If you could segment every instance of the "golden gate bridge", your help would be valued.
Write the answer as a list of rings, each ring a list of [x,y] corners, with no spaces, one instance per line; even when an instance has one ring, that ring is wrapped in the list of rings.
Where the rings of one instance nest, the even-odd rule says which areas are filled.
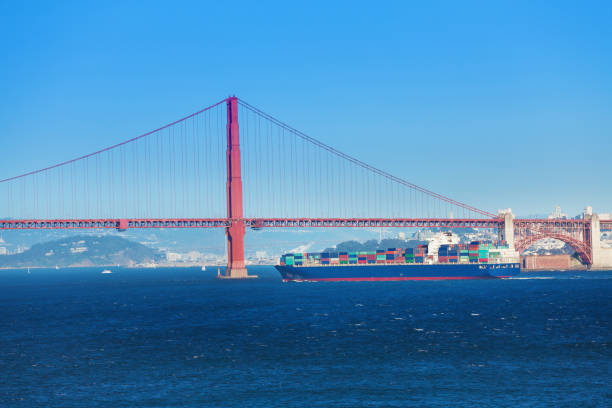
[[[90,229],[109,228],[123,230],[134,228],[225,228],[227,240],[227,277],[238,278],[247,276],[244,253],[244,236],[248,228],[392,227],[481,228],[496,229],[500,237],[520,253],[542,238],[553,238],[570,244],[584,264],[597,266],[612,256],[599,243],[600,230],[612,229],[612,220],[600,220],[596,213],[580,219],[515,219],[511,213],[494,214],[434,192],[372,166],[299,131],[237,97],[230,97],[152,131],[86,155],[43,168],[0,180],[0,229]]]

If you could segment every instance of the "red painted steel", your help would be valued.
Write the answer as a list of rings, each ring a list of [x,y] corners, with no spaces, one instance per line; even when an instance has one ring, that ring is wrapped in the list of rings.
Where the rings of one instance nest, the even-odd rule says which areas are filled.
[[[8,220],[0,220],[0,229],[59,229],[122,228],[122,224],[126,229],[133,228],[200,228],[229,227],[236,225],[253,228],[275,228],[326,227],[347,228],[362,227],[366,228],[379,227],[411,227],[420,228],[424,227],[457,228],[500,228],[503,224],[503,219],[410,219],[378,218],[305,218],[294,219],[274,218],[235,218],[231,219],[221,218],[147,218],[145,219],[64,219]]]
[[[227,216],[228,220],[232,221],[226,229],[228,257],[228,263],[226,271],[226,276],[236,278],[247,276],[244,259],[244,246],[245,226],[243,222],[233,222],[242,220],[243,214],[242,185],[241,172],[237,98],[235,97],[227,98]]]
[[[404,219],[400,218],[251,218],[245,220],[245,225],[252,228],[264,228],[275,227],[279,228],[290,227],[392,227],[411,227],[422,228],[429,227],[452,228],[499,228],[504,225],[504,220],[500,218],[492,219],[437,219],[433,218],[423,219],[408,218]]]
[[[126,219],[120,219],[119,221],[119,225],[118,229],[121,231],[123,231],[127,230],[128,226],[128,220]]]
[[[583,262],[590,265],[592,261],[591,221],[587,219],[514,219],[514,242],[515,248],[520,254],[533,244],[542,239],[549,238],[556,239],[566,243],[574,249]]]
[[[224,218],[178,218],[174,219],[166,218],[160,218],[158,219],[53,219],[45,220],[41,219],[31,220],[0,220],[0,230],[7,230],[18,229],[25,230],[56,229],[116,229],[143,228],[226,228],[232,223]]]
[[[547,238],[551,238],[559,240],[568,244],[575,250],[585,264],[592,264],[592,250],[590,245],[564,234],[545,233],[547,234],[531,235],[515,244],[516,250],[520,253],[526,250],[529,246],[542,239]]]

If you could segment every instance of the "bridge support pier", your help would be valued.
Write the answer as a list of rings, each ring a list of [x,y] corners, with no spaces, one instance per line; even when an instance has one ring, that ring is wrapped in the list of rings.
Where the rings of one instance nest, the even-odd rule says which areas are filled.
[[[591,243],[592,267],[599,268],[608,268],[612,267],[612,248],[601,248],[601,229],[599,215],[594,213],[591,216],[591,228],[590,235]]]
[[[232,222],[232,226],[226,228],[226,233],[228,256],[228,263],[225,275],[220,276],[220,278],[225,278],[238,279],[255,277],[257,276],[249,276],[246,269],[244,259],[244,243],[245,229],[244,225],[241,221],[237,223]]]
[[[224,276],[219,276],[222,278],[239,279],[257,277],[248,275],[245,265],[244,254],[244,244],[245,228],[243,218],[242,184],[241,177],[241,163],[239,141],[238,110],[237,101],[237,97],[229,97],[226,102],[227,106],[227,218],[231,225],[226,228],[228,262],[226,271]]]
[[[600,225],[599,218],[597,214],[591,214],[591,228],[590,232],[591,248],[591,256],[592,266],[599,266],[601,263],[600,232]]]
[[[504,226],[503,230],[499,230],[498,233],[500,240],[505,240],[508,244],[510,249],[515,250],[515,241],[514,220],[514,216],[510,210],[503,213],[504,217]]]

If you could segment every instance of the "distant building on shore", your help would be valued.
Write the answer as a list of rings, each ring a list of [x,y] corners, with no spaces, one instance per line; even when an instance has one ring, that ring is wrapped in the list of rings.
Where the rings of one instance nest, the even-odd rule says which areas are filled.
[[[548,214],[548,219],[566,219],[568,218],[567,214],[563,213],[562,214],[561,208],[558,204],[555,208],[554,212],[549,215]]]

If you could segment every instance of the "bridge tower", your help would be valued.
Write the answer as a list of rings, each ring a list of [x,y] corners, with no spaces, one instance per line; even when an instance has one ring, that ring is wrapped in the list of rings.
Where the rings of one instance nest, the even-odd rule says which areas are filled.
[[[591,245],[592,263],[591,267],[600,268],[608,268],[612,267],[612,248],[605,248],[601,246],[601,231],[602,227],[601,222],[601,218],[599,214],[593,213],[590,217],[590,227],[588,232]],[[605,229],[611,227],[608,225]]]
[[[230,224],[226,229],[228,257],[228,263],[224,278],[245,278],[249,277],[245,266],[244,255],[244,244],[245,228],[243,217],[242,183],[241,176],[241,162],[239,140],[238,109],[237,97],[231,97],[226,100],[227,108],[227,218]]]
[[[498,235],[500,240],[504,240],[509,244],[510,249],[515,250],[515,245],[514,216],[510,208],[501,212],[500,211],[500,215],[504,217],[504,224],[502,228],[498,229]]]

